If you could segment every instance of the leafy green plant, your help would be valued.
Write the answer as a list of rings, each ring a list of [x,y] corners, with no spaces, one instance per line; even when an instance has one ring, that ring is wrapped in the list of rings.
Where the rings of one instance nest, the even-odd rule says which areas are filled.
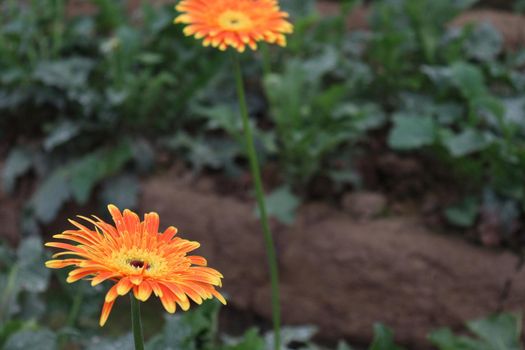
[[[282,74],[272,74],[265,79],[265,86],[276,131],[278,148],[277,156],[288,182],[294,186],[303,187],[314,177],[323,173],[325,163],[334,152],[344,145],[354,145],[370,129],[380,126],[384,119],[382,113],[373,105],[366,104],[361,106],[345,101],[349,94],[348,88],[344,83],[332,84],[329,89],[324,87],[323,80],[338,62],[336,57],[319,59],[319,57],[314,57],[304,61],[292,60],[288,61]]]
[[[135,173],[147,171],[154,162],[153,146],[159,136],[169,135],[193,120],[184,117],[191,102],[222,68],[221,56],[203,57],[203,49],[184,39],[182,35],[172,24],[172,9],[167,7],[155,8],[146,4],[142,8],[143,20],[139,27],[126,12],[125,1],[95,1],[99,11],[95,16],[65,17],[64,1],[54,0],[28,2],[4,2],[0,15],[0,98],[0,133],[9,151],[3,173],[3,187],[12,194],[16,189],[17,179],[27,174],[37,175],[40,183],[28,204],[25,217],[31,222],[50,223],[66,202],[73,200],[82,205],[92,197],[93,189],[100,188],[100,196],[111,201],[119,200],[127,206],[134,206],[138,188]],[[116,190],[124,185],[135,190],[122,197]],[[131,174],[123,174],[123,170],[132,170]],[[33,223],[25,227],[37,228]]]
[[[472,321],[467,323],[467,328],[472,334],[476,336],[475,338],[468,336],[456,336],[448,329],[444,328],[431,333],[429,337],[430,341],[441,350],[517,350],[522,348],[520,338],[522,327],[522,322],[521,317],[513,314],[501,314],[492,316],[486,319]]]

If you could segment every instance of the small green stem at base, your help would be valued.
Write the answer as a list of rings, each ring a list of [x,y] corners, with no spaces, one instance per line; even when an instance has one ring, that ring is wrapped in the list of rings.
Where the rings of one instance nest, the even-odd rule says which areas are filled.
[[[144,341],[141,321],[140,310],[140,302],[134,297],[133,293],[130,293],[131,308],[132,324],[132,329],[134,340],[135,346],[135,350],[144,350]]]
[[[249,121],[248,110],[246,100],[241,68],[238,56],[234,52],[233,59],[234,69],[240,109],[245,137],[246,148],[248,156],[253,179],[263,233],[268,260],[271,284],[272,304],[272,314],[274,333],[274,350],[280,350],[281,339],[280,338],[280,316],[279,274],[275,248],[272,234],[269,225],[259,164],[258,161],[251,128]]]

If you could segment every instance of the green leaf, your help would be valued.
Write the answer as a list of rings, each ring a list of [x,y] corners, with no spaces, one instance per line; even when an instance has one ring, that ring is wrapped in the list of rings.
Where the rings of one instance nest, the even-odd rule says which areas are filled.
[[[295,18],[299,18],[304,17],[311,14],[315,11],[315,0],[304,0],[300,1],[288,0],[282,0],[281,3],[282,8],[289,13]]]
[[[243,336],[236,344],[232,345],[223,346],[220,350],[265,350],[265,343],[263,339],[259,334],[259,332],[255,329],[249,329]]]
[[[519,128],[523,132],[525,132],[525,123],[523,122],[525,119],[525,97],[517,97],[515,98],[508,98],[503,100],[502,102],[505,108],[504,120],[507,125],[513,125]]]
[[[450,207],[445,210],[445,215],[449,223],[456,226],[466,228],[471,227],[474,223],[477,217],[479,212],[479,208],[480,204],[478,199],[474,197],[467,197],[461,202],[456,205]]]
[[[444,328],[432,332],[428,337],[430,341],[433,345],[437,346],[439,350],[494,350],[491,349],[481,342],[467,337],[454,335],[449,329]]]
[[[313,326],[307,326],[285,327],[281,328],[281,340],[284,345],[290,345],[293,343],[306,343],[312,340],[317,332],[317,327]],[[272,335],[274,333],[269,333]]]
[[[29,349],[48,350],[57,350],[57,342],[56,335],[52,331],[45,329],[41,330],[23,330],[16,333],[9,337],[3,349],[6,350],[25,350]]]
[[[135,208],[138,202],[139,184],[137,177],[130,175],[122,175],[111,179],[110,179],[103,184],[101,193],[100,194],[103,203],[111,203],[120,208]]]
[[[166,315],[164,328],[161,336],[154,338],[148,345],[148,349],[153,350],[176,350],[180,349],[189,350],[210,350],[215,349],[212,345],[216,330],[214,325],[220,306],[219,302],[214,300],[205,302],[198,308],[187,313],[171,315]]]
[[[467,323],[468,328],[481,339],[485,341],[491,350],[521,350],[520,337],[522,326],[522,321],[521,317],[514,314],[498,314],[485,319],[472,321]]]
[[[41,61],[37,66],[34,73],[34,78],[46,85],[66,90],[75,90],[85,88],[89,75],[94,65],[93,61],[89,59],[80,57],[74,57],[56,61]]]
[[[11,320],[6,322],[0,326],[0,348],[2,348],[2,346],[5,342],[10,336],[24,328],[27,324],[24,321],[17,319],[13,320]]]
[[[67,168],[68,175],[71,182],[71,188],[72,194],[79,204],[83,204],[87,202],[95,185],[102,180],[117,173],[132,156],[132,151],[128,144],[124,142],[118,146],[113,148],[105,149],[92,153],[70,164]]]
[[[17,252],[18,259],[18,285],[24,290],[35,292],[42,292],[47,289],[49,282],[50,270],[44,266],[45,258],[43,248],[44,246],[42,240],[38,237],[33,236],[22,240]]]
[[[30,151],[24,148],[20,147],[15,147],[9,154],[3,169],[2,177],[3,179],[3,186],[5,190],[10,193],[14,190],[15,185],[17,178],[24,174],[31,168],[32,162],[32,157]]]
[[[289,225],[293,224],[295,218],[295,214],[296,210],[300,204],[300,200],[293,194],[288,186],[283,186],[275,190],[265,198],[267,209],[268,215],[274,217],[283,223]]]
[[[43,146],[46,151],[50,151],[72,139],[74,137],[80,132],[80,128],[78,124],[76,124],[69,120],[64,120],[54,127],[52,132],[48,135],[44,141]]]
[[[393,332],[382,324],[374,324],[374,338],[369,350],[402,350],[402,348],[397,346],[394,341]]]
[[[30,200],[29,205],[37,219],[44,223],[50,223],[56,216],[64,203],[70,198],[71,194],[66,174],[62,168],[54,172],[41,184],[33,195]]]
[[[484,133],[478,130],[472,129],[466,129],[459,134],[448,137],[443,141],[445,146],[451,154],[455,157],[462,157],[474,153],[478,152],[486,148],[491,145],[494,139],[493,135],[488,133]]]
[[[353,350],[353,348],[345,342],[341,341],[340,341],[337,346],[336,350]]]
[[[485,319],[468,322],[467,326],[472,333],[476,335],[479,339],[474,339],[470,337],[454,335],[449,329],[442,329],[432,332],[429,336],[429,340],[440,350],[521,350],[520,340],[522,325],[521,317],[513,314],[498,314]]]
[[[480,68],[472,64],[461,62],[456,62],[451,67],[451,77],[454,84],[459,90],[465,99],[472,102],[477,99],[481,99],[488,95],[488,93],[483,74]]]
[[[391,148],[398,150],[410,150],[420,148],[424,146],[430,145],[434,142],[436,133],[434,120],[428,116],[416,116],[402,113],[398,113],[393,117],[394,125],[388,138],[388,143]]]
[[[111,339],[113,338],[107,338],[93,337],[87,345],[86,350],[131,350],[135,349],[134,344],[133,337],[131,333],[124,335],[117,338]],[[168,348],[165,349],[168,350]]]
[[[503,49],[503,38],[500,32],[490,23],[485,22],[477,26],[465,43],[465,51],[469,57],[477,60],[487,62],[495,59]]]

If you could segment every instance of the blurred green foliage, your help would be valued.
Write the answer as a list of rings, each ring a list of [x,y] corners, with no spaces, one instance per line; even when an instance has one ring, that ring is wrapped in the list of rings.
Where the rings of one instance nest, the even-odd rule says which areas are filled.
[[[0,245],[0,347],[52,349],[72,343],[88,349],[125,349],[131,347],[131,336],[119,334],[95,337],[102,288],[85,288],[83,284],[67,285],[61,271],[49,293],[50,273],[42,266],[46,256],[36,235],[40,224],[49,224],[69,201],[83,205],[96,196],[101,202],[134,207],[139,192],[138,176],[155,169],[158,153],[168,152],[185,161],[196,171],[219,170],[232,177],[243,173],[244,164],[240,119],[227,55],[202,47],[197,41],[183,37],[180,28],[172,24],[174,13],[171,7],[153,8],[146,3],[133,16],[127,16],[125,0],[92,0],[98,11],[93,16],[66,17],[65,0],[0,1],[0,146],[6,153],[1,183],[6,192],[15,194],[25,176],[37,183],[24,209],[22,228],[27,236],[16,252]],[[363,155],[362,144],[377,138],[386,151],[431,157],[449,170],[463,191],[444,214],[451,224],[465,229],[475,224],[482,209],[490,208],[506,225],[523,215],[525,197],[525,50],[505,51],[502,35],[489,24],[469,25],[461,29],[447,25],[457,15],[474,4],[473,0],[382,0],[372,2],[369,30],[347,32],[345,15],[361,2],[345,0],[338,15],[325,17],[316,12],[314,0],[283,0],[283,7],[290,12],[296,29],[286,49],[270,49],[273,72],[263,78],[257,54],[243,56],[252,124],[261,160],[276,163],[282,184],[267,196],[270,213],[284,223],[293,223],[294,211],[317,179],[326,179],[338,190],[363,185],[353,161]],[[219,337],[217,326],[218,305],[208,304],[192,313],[166,317],[161,331],[150,331],[149,349],[265,350],[272,337],[252,329],[240,338]],[[441,350],[519,350],[521,318],[504,314],[466,324],[470,335],[456,335],[446,328],[432,333],[428,339]],[[282,330],[289,349],[321,349],[310,340],[316,332],[309,327]],[[391,330],[377,324],[371,350],[397,350]],[[516,1],[516,11],[524,11],[523,1]],[[336,350],[353,349],[342,342]]]
[[[463,197],[446,214],[452,224],[464,227],[475,223],[481,208],[502,204],[507,210],[499,214],[511,222],[519,216],[525,204],[525,120],[525,51],[504,52],[502,35],[489,24],[469,25],[461,29],[446,25],[476,1],[380,0],[371,5],[370,30],[347,32],[345,16],[361,1],[344,1],[339,15],[319,16],[313,0],[298,2],[286,0],[281,5],[290,12],[296,28],[286,50],[271,50],[273,72],[263,78],[259,62],[246,58],[243,63],[258,152],[262,160],[279,164],[278,175],[293,197],[308,197],[312,182],[326,178],[336,190],[363,185],[354,164],[363,154],[360,146],[372,137],[386,134],[386,144],[392,151],[429,156],[449,168],[458,183],[466,183],[463,195],[477,206],[463,206]],[[83,204],[96,194],[102,202],[115,201],[124,206],[134,206],[138,191],[137,176],[154,168],[157,154],[167,151],[187,161],[195,171],[220,170],[233,177],[243,172],[243,142],[228,56],[202,47],[196,40],[184,38],[179,27],[172,25],[173,8],[144,6],[131,17],[126,14],[126,1],[94,0],[99,12],[92,16],[66,17],[64,0],[47,0],[24,3],[9,1],[2,3],[0,34],[0,131],[9,151],[3,171],[3,187],[13,193],[21,176],[35,174],[40,183],[26,207],[24,227],[31,233],[42,223],[49,223],[68,200]],[[131,188],[125,195],[118,189]],[[49,193],[57,193],[46,203]]]
[[[71,285],[65,283],[65,271],[53,270],[57,278],[52,278],[51,270],[44,267],[44,261],[49,257],[44,251],[42,241],[34,236],[24,240],[16,251],[0,244],[0,325],[0,348],[7,350],[17,350],[36,348],[45,350],[68,349],[133,350],[133,337],[125,330],[130,321],[117,307],[113,312],[109,323],[104,329],[100,329],[97,322],[106,287],[100,286],[93,288],[85,280]],[[154,309],[144,312],[145,326],[149,334],[146,349],[151,350],[271,350],[273,342],[272,333],[262,334],[257,329],[250,329],[241,336],[233,337],[220,333],[218,324],[220,305],[217,301],[209,301],[189,311],[171,315],[164,313],[163,319],[158,318],[161,307],[158,303]],[[467,329],[474,337],[463,335],[457,336],[448,329],[441,329],[429,334],[429,341],[440,350],[521,350],[520,339],[522,328],[521,317],[513,314],[500,314],[467,323]],[[312,340],[316,333],[315,326],[282,327],[283,350],[325,350],[328,348],[315,344]],[[395,342],[393,332],[382,324],[375,324],[374,337],[368,350],[403,350]],[[349,350],[355,349],[343,341],[334,350]],[[107,329],[124,327],[123,333],[101,333]],[[47,292],[50,283],[54,284],[51,292]],[[115,323],[124,324],[117,327]]]

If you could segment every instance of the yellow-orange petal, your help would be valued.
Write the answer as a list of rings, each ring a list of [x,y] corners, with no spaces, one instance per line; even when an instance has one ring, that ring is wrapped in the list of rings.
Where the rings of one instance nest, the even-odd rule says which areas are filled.
[[[163,306],[167,312],[172,314],[175,313],[176,309],[176,304],[174,300],[173,296],[166,293],[164,293],[162,297],[160,297],[161,302]]]
[[[136,297],[139,300],[144,301],[144,302],[148,300],[152,293],[152,288],[148,281],[143,281],[141,284],[134,288],[137,290]]]
[[[226,306],[227,302],[225,299],[219,292],[214,289],[212,289],[211,292],[224,306],[225,304]]]
[[[122,296],[127,294],[131,289],[133,286],[133,285],[130,280],[129,277],[124,277],[126,278],[122,278],[117,284],[117,293]]]
[[[117,291],[119,285],[115,284],[116,285],[112,286],[106,294],[105,298],[105,302],[108,303],[114,301],[119,295]]]
[[[129,276],[129,280],[130,280],[132,284],[137,285],[137,286],[141,284],[143,280],[143,276],[141,275],[132,275],[134,276]]]
[[[101,314],[99,323],[101,327],[103,327],[107,321],[115,301],[114,300],[110,302],[105,302],[103,306]]]
[[[96,286],[101,283],[111,278],[113,278],[119,276],[118,273],[112,272],[101,272],[91,280],[91,286]]]

